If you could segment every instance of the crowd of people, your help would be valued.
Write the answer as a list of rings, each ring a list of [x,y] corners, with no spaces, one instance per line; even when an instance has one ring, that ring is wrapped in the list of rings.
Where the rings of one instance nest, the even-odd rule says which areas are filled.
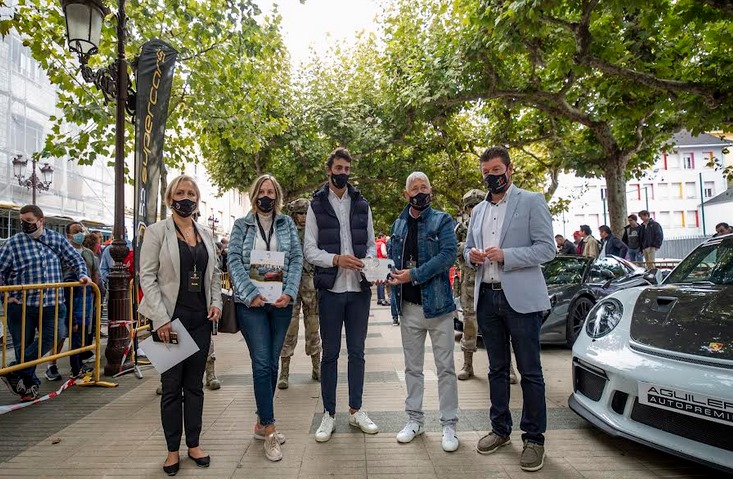
[[[45,218],[42,209],[34,205],[26,205],[20,209],[21,232],[11,237],[0,249],[0,285],[19,285],[70,282],[81,282],[79,287],[57,289],[29,290],[25,296],[18,290],[7,294],[7,323],[15,358],[9,365],[30,361],[51,352],[60,352],[67,338],[70,338],[70,347],[75,349],[91,343],[95,330],[93,293],[89,284],[95,282],[100,290],[104,290],[104,278],[101,266],[103,256],[101,246],[102,232],[88,232],[80,222],[71,222],[66,225],[63,234],[45,227]],[[22,401],[32,401],[39,397],[40,380],[35,373],[35,366],[1,376],[3,380]],[[91,359],[92,351],[70,356],[70,378],[81,378],[92,370],[82,362]],[[60,381],[62,377],[55,362],[49,362],[44,376],[50,381]],[[23,331],[23,312],[25,308],[25,331]],[[40,332],[40,344],[36,334]],[[26,346],[21,348],[23,338]]]
[[[202,379],[213,356],[212,335],[223,311],[221,271],[229,272],[238,326],[244,338],[251,361],[256,414],[252,437],[263,442],[266,459],[281,461],[287,437],[277,428],[274,390],[289,388],[289,369],[297,341],[302,309],[306,341],[305,352],[312,360],[312,380],[320,381],[323,413],[314,437],[317,442],[329,442],[335,427],[338,363],[344,331],[347,355],[348,423],[369,435],[380,431],[364,408],[365,349],[373,287],[377,285],[377,304],[391,307],[394,325],[400,328],[405,367],[405,424],[395,439],[406,444],[424,432],[424,356],[426,339],[429,335],[437,374],[442,449],[448,453],[458,449],[459,398],[457,381],[472,378],[477,331],[482,332],[489,364],[489,415],[492,429],[474,445],[479,454],[491,454],[510,443],[514,424],[509,410],[511,385],[520,381],[522,398],[520,468],[535,472],[544,466],[547,416],[539,340],[542,312],[551,308],[541,266],[559,253],[600,257],[612,255],[653,262],[663,240],[663,229],[646,210],[631,216],[620,240],[605,224],[598,229],[599,242],[588,225],[581,225],[572,241],[552,232],[552,217],[543,195],[521,189],[512,183],[513,166],[507,149],[494,146],[480,155],[479,168],[489,193],[474,189],[465,194],[459,221],[432,206],[433,193],[429,177],[416,170],[405,179],[405,207],[395,219],[388,235],[374,233],[371,207],[362,193],[349,182],[354,161],[346,148],[336,148],[325,161],[326,180],[310,199],[300,198],[287,205],[277,177],[268,174],[258,177],[250,189],[251,212],[235,221],[229,240],[215,241],[213,233],[195,222],[202,197],[194,178],[182,175],[170,182],[164,196],[172,215],[147,228],[140,252],[138,275],[143,296],[138,311],[152,322],[155,338],[167,343],[186,330],[200,350],[161,375],[161,419],[168,452],[162,468],[171,477],[180,470],[180,443],[185,430],[187,454],[197,466],[208,467],[212,460],[200,444],[204,398]],[[48,289],[41,305],[38,291],[26,294],[25,362],[62,347],[52,339],[70,337],[74,348],[89,331],[85,319],[94,316],[82,289],[93,280],[103,288],[112,263],[108,248],[102,251],[98,235],[86,233],[81,223],[68,224],[65,236],[43,227],[43,213],[36,205],[21,208],[22,231],[0,248],[0,281],[6,285],[80,281],[71,303]],[[455,302],[452,281],[458,272],[464,317],[463,366],[457,373],[453,355]],[[39,381],[32,367],[1,377],[24,400],[37,398]],[[16,358],[20,358],[21,295],[11,292],[7,312]],[[395,267],[385,279],[369,283],[362,271],[367,258],[389,258]],[[69,332],[52,320],[57,306],[61,318],[72,308]],[[79,357],[71,357],[72,377],[88,372]],[[56,364],[48,365],[47,378],[61,378]],[[274,270],[263,269],[263,258],[279,262]],[[262,288],[267,279],[280,283],[280,289]],[[716,234],[730,234],[730,226],[721,222]],[[41,329],[42,344],[32,341]]]
[[[587,256],[593,258],[602,258],[608,256],[615,256],[627,259],[633,262],[642,263],[649,269],[654,267],[657,251],[661,248],[664,238],[663,227],[652,218],[650,212],[646,210],[641,210],[638,215],[630,214],[627,219],[628,223],[624,228],[622,239],[615,236],[609,226],[601,225],[598,229],[600,241],[593,236],[593,231],[589,225],[582,224],[578,231],[573,232],[573,242],[559,234],[555,235],[555,240],[558,254]]]

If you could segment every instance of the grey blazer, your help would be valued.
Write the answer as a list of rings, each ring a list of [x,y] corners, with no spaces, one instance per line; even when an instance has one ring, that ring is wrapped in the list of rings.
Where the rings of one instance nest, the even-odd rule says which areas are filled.
[[[548,310],[551,308],[546,284],[540,265],[554,258],[556,254],[552,225],[552,219],[546,202],[542,194],[527,191],[514,186],[508,198],[506,214],[501,231],[500,246],[504,252],[504,263],[501,272],[502,289],[510,306],[519,313],[528,313]],[[488,202],[484,200],[473,209],[470,219],[464,255],[467,264],[471,265],[469,253],[473,247],[483,249],[482,226]],[[483,273],[483,265],[479,265],[474,293],[474,307],[476,307],[479,297],[480,279]]]
[[[139,313],[152,321],[153,330],[172,320],[180,284],[180,255],[177,237],[173,219],[169,217],[150,226],[145,231],[140,256],[140,284],[144,295],[139,307]],[[209,258],[204,277],[204,284],[208,286],[205,292],[208,306],[222,308],[221,280],[213,237],[207,229],[197,226],[198,231],[206,247]]]

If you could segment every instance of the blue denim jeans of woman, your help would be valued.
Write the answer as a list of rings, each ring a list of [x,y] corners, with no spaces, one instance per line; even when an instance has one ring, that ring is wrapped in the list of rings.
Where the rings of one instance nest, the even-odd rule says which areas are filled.
[[[519,313],[512,309],[502,290],[482,290],[479,294],[477,309],[477,322],[482,334],[489,361],[489,388],[491,404],[489,413],[493,432],[502,437],[508,437],[512,430],[512,421],[509,405],[510,396],[509,375],[511,358],[510,341],[514,349],[517,367],[521,376],[521,386],[523,403],[520,427],[523,432],[522,440],[544,445],[547,418],[544,382],[541,363],[539,333],[543,316],[539,313]]]
[[[284,308],[277,308],[269,304],[262,307],[249,308],[241,303],[236,303],[236,310],[238,323],[249,350],[252,366],[254,391],[258,417],[261,425],[265,426],[275,423],[273,398],[275,393],[278,375],[279,358],[292,315],[292,304]]]

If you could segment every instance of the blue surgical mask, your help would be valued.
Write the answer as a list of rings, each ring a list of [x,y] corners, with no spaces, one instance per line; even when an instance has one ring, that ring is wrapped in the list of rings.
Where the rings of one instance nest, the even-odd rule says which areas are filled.
[[[72,237],[72,241],[77,245],[82,245],[85,238],[85,234],[82,232],[81,232],[74,234]]]

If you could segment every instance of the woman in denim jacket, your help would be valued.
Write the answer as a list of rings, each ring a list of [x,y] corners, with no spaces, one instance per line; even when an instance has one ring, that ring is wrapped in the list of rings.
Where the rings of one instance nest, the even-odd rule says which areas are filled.
[[[253,438],[263,440],[266,457],[274,462],[282,459],[281,444],[285,442],[284,436],[276,431],[273,400],[278,374],[279,357],[292,314],[292,304],[297,295],[302,272],[303,258],[301,246],[295,223],[289,216],[282,214],[283,194],[278,181],[272,175],[261,175],[250,189],[251,212],[235,221],[229,243],[228,268],[235,296],[237,320],[249,350],[252,364],[254,390],[258,417]],[[251,278],[251,254],[253,250],[284,252],[284,265],[282,269],[283,292],[273,303],[267,303],[265,298]],[[278,273],[270,271],[265,276]],[[258,276],[262,271],[254,271]]]

